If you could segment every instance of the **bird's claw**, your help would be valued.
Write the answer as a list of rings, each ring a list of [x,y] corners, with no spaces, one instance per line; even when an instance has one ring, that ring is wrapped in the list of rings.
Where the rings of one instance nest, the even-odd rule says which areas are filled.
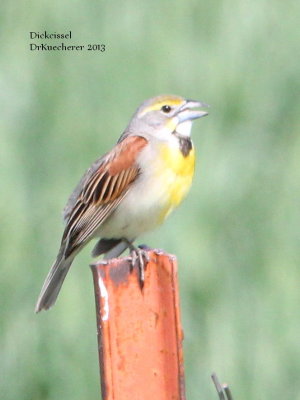
[[[134,267],[138,261],[138,265],[140,282],[141,287],[143,287],[145,278],[145,268],[150,260],[150,258],[146,250],[139,248],[134,248],[130,250],[131,262],[131,268],[135,268]]]

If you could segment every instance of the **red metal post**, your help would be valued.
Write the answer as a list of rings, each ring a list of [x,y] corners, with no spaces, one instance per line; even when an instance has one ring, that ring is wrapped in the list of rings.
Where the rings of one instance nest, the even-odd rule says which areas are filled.
[[[150,259],[145,271],[145,281],[142,289],[140,285],[138,272],[136,268],[131,271],[129,258],[111,260],[107,263],[100,262],[92,267],[95,289],[100,367],[102,395],[103,400],[185,400],[184,376],[182,344],[183,336],[180,319],[178,287],[177,278],[177,265],[175,257],[160,251],[150,250],[148,254]]]

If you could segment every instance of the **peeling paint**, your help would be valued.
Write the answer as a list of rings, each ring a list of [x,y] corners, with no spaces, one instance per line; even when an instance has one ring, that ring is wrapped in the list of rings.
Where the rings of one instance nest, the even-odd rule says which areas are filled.
[[[99,275],[98,283],[99,285],[100,291],[100,295],[104,300],[103,310],[101,311],[101,315],[102,321],[104,321],[108,320],[109,316],[109,304],[108,293],[103,280],[101,276]]]

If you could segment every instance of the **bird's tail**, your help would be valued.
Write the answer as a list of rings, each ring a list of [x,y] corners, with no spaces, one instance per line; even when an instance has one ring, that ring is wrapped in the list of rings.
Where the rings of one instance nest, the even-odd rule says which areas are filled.
[[[60,291],[62,285],[71,265],[74,258],[73,255],[66,258],[63,255],[59,254],[55,262],[52,266],[46,278],[42,288],[35,308],[35,312],[37,313],[44,309],[46,310],[53,306],[55,302]]]

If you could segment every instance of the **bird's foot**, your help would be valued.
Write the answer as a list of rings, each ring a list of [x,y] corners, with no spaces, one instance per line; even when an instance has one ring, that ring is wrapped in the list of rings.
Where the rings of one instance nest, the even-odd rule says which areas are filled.
[[[150,258],[148,254],[149,247],[143,245],[136,247],[131,244],[133,243],[128,242],[128,246],[130,250],[131,264],[131,271],[135,266],[137,264],[139,271],[139,278],[141,287],[143,288],[144,284],[145,276],[145,269],[147,265],[150,260]]]
[[[133,269],[137,262],[138,265],[140,282],[141,287],[145,286],[144,285],[145,275],[145,269],[147,265],[147,264],[150,260],[150,258],[146,250],[139,248],[134,248],[136,249],[130,251],[131,259],[131,266]]]

